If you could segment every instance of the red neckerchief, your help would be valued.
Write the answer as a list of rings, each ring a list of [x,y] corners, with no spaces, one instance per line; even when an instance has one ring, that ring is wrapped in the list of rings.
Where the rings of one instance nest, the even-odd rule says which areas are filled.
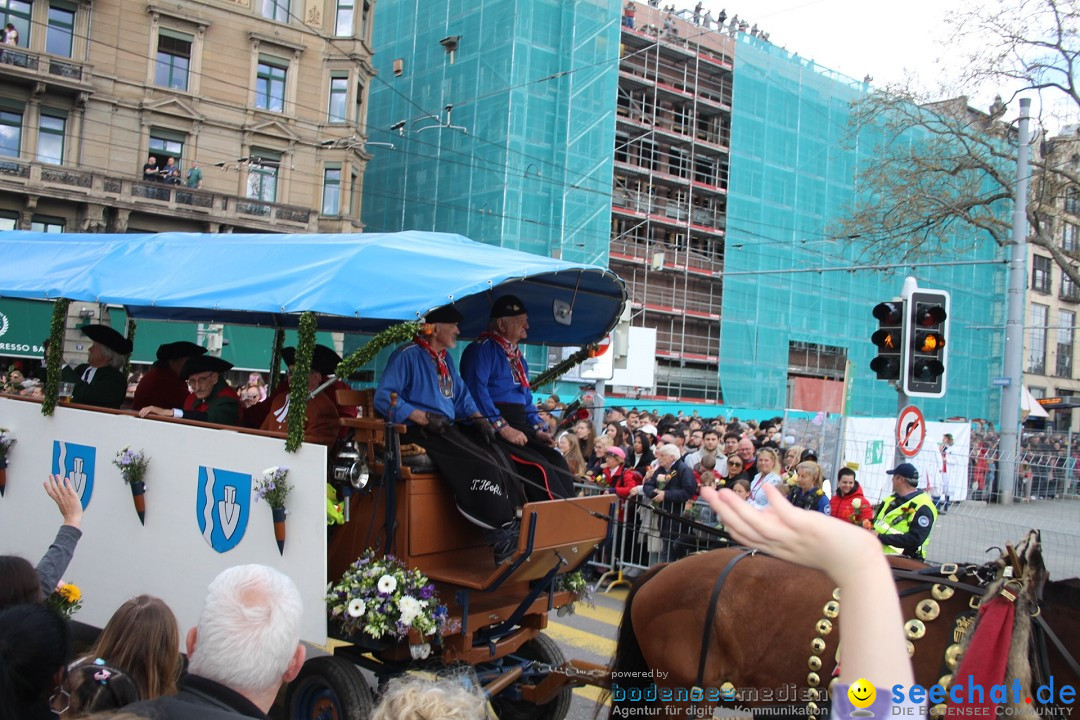
[[[488,338],[496,342],[506,355],[509,362],[514,380],[524,388],[529,390],[530,384],[522,360],[522,356],[519,347],[510,343],[509,341],[497,333],[490,331],[486,331],[479,336],[482,338]]]
[[[453,396],[453,380],[450,374],[448,366],[445,360],[445,350],[441,353],[436,353],[430,344],[422,336],[416,335],[413,340],[417,345],[424,349],[435,362],[437,370],[440,390],[445,397],[449,398]]]

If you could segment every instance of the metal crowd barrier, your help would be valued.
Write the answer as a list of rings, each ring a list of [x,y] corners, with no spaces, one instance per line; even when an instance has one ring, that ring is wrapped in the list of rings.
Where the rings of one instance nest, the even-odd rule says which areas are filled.
[[[629,587],[632,579],[651,566],[691,554],[727,546],[728,540],[695,525],[718,527],[718,520],[710,507],[702,501],[696,501],[683,518],[665,517],[654,511],[641,496],[617,500],[616,519],[610,542],[596,552],[587,565],[597,575],[596,588],[606,593],[616,587]],[[608,489],[592,483],[577,483],[578,493],[588,495],[613,492]]]

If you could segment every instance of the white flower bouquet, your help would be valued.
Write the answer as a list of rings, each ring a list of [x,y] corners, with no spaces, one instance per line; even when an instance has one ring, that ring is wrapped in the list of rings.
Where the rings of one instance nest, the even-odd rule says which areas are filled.
[[[329,585],[326,598],[330,619],[340,622],[344,630],[350,634],[361,633],[378,640],[386,636],[399,640],[406,639],[411,629],[422,636],[438,635],[447,626],[448,611],[445,605],[439,604],[434,585],[422,572],[406,568],[402,562],[392,556],[377,558],[373,550],[369,549],[349,567],[338,583]]]

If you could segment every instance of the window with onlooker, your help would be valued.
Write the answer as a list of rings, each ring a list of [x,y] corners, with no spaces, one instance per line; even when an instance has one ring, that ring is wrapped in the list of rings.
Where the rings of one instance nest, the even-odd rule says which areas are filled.
[[[161,27],[158,34],[158,44],[155,67],[155,84],[161,87],[165,87],[184,91],[188,90],[192,50],[193,36]]]
[[[17,33],[17,46],[28,47],[31,23],[32,3],[21,0],[0,0],[0,27],[5,27],[9,23],[13,25]]]
[[[275,202],[277,198],[277,184],[281,161],[281,153],[253,148],[248,170],[247,185],[247,198],[267,202]]]
[[[1046,353],[1047,327],[1049,320],[1049,307],[1038,303],[1029,303],[1028,322],[1029,344],[1025,371],[1039,375],[1046,375]]]
[[[1065,190],[1064,207],[1064,212],[1075,215],[1080,215],[1080,189],[1074,187],[1070,187]]]
[[[23,116],[22,111],[0,107],[0,155],[12,157],[18,157],[21,152],[21,140]]]
[[[49,4],[46,40],[46,53],[67,57],[72,57],[76,7],[71,3],[54,0]]]
[[[1032,290],[1043,293],[1049,293],[1051,289],[1051,276],[1052,260],[1048,257],[1036,255],[1033,256],[1031,286]]]
[[[285,23],[290,22],[290,0],[262,0],[262,13],[263,17]]]
[[[349,37],[353,36],[354,26],[355,0],[337,0],[337,4],[335,20],[335,35],[341,37]]]
[[[37,161],[52,164],[63,164],[66,126],[66,116],[54,111],[43,110],[40,116],[37,146]]]
[[[256,72],[256,82],[255,107],[275,112],[283,112],[284,107],[288,63],[260,56]]]
[[[329,88],[328,119],[328,123],[342,123],[346,122],[348,85],[349,85],[347,74],[331,76]]]
[[[174,159],[175,163],[179,164],[183,158],[184,144],[186,137],[183,133],[160,128],[151,128],[148,146],[150,155],[152,155],[157,159],[159,167],[164,167],[170,157]]]
[[[328,164],[324,169],[324,174],[322,208],[322,215],[338,215],[340,210],[341,188],[341,170],[340,166]]]

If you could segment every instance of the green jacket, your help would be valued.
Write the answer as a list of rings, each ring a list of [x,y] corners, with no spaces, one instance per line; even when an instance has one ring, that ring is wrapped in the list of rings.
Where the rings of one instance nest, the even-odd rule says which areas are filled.
[[[87,364],[82,364],[73,369],[65,368],[62,374],[62,381],[75,383],[71,402],[82,404],[119,409],[125,400],[127,388],[127,382],[122,372],[110,366],[98,368],[93,376],[92,381],[88,383],[82,380],[83,373],[91,366]]]

